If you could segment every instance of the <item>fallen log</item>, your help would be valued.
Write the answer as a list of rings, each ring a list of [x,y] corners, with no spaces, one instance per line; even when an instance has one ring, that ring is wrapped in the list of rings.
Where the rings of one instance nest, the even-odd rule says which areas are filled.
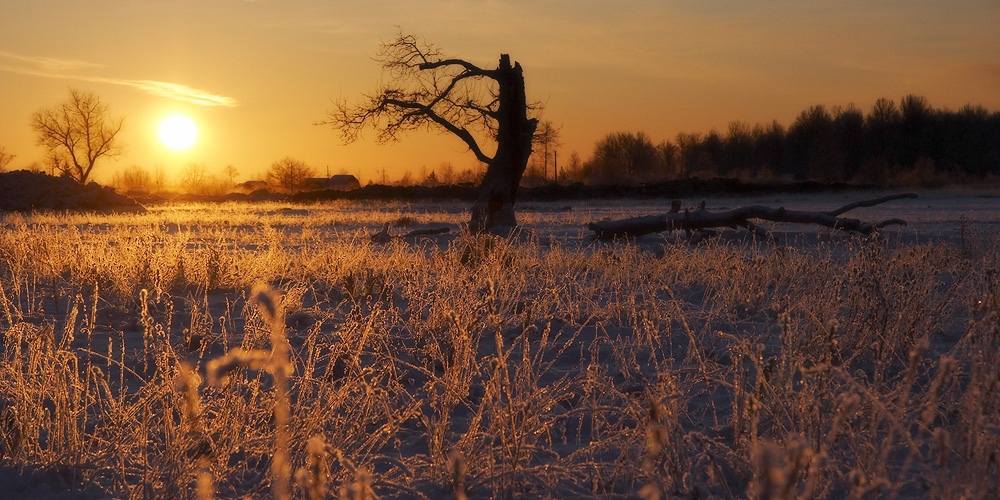
[[[630,218],[611,221],[591,222],[586,226],[594,232],[596,237],[603,240],[636,236],[666,231],[683,230],[687,232],[712,228],[733,228],[744,227],[759,234],[763,232],[752,220],[758,219],[774,222],[815,224],[835,229],[867,235],[878,229],[892,225],[906,225],[906,221],[899,219],[890,219],[874,223],[839,216],[858,207],[869,207],[894,200],[918,197],[915,193],[901,193],[863,201],[854,202],[837,209],[823,212],[791,210],[756,205],[736,208],[728,211],[712,212],[704,209],[704,203],[695,211],[680,211],[677,204],[672,205],[671,213]]]
[[[413,230],[403,235],[391,235],[389,229],[391,224],[386,222],[380,231],[373,233],[370,237],[372,242],[381,244],[390,242],[392,238],[412,238],[422,236],[432,236],[446,234],[450,232],[450,227],[436,227]]]

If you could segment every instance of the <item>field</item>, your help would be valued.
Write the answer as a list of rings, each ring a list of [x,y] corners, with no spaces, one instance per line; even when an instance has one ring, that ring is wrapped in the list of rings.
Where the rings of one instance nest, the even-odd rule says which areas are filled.
[[[662,202],[521,203],[522,232],[509,239],[462,234],[463,205],[382,203],[168,205],[153,207],[145,215],[3,214],[0,226],[0,492],[11,498],[397,498],[996,498],[1000,473],[1000,270],[996,199],[983,194],[930,192],[849,215],[865,218],[903,217],[912,224],[867,239],[810,227],[774,225],[775,240],[759,241],[735,231],[689,246],[683,234],[648,236],[632,242],[594,242],[583,225],[590,221],[666,211]],[[756,203],[793,208],[832,208],[870,195],[852,194],[708,200],[709,210]],[[374,242],[368,237],[387,223],[394,234],[447,225],[449,234]]]

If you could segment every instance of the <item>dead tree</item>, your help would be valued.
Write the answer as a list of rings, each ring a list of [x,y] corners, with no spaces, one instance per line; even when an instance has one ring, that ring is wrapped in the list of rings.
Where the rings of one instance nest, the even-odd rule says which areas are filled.
[[[86,183],[97,161],[102,158],[113,158],[119,155],[123,150],[119,135],[123,127],[124,118],[112,119],[108,116],[107,108],[96,94],[71,88],[69,98],[58,107],[37,111],[32,115],[31,126],[38,135],[37,144],[48,149],[55,167],[65,175],[81,183]]]
[[[593,222],[588,224],[588,228],[593,231],[598,239],[611,239],[633,237],[659,232],[679,230],[692,231],[714,228],[744,228],[761,234],[765,231],[755,224],[756,219],[774,222],[814,224],[836,229],[867,235],[878,229],[891,225],[907,225],[902,219],[890,219],[875,223],[840,216],[848,211],[861,207],[869,207],[893,200],[918,197],[913,193],[904,193],[881,197],[876,199],[854,202],[834,210],[824,212],[789,210],[782,207],[748,206],[720,212],[712,212],[704,209],[704,201],[699,209],[680,211],[679,204],[674,203],[670,213],[631,218],[612,221]]]
[[[402,133],[417,129],[430,128],[446,131],[463,141],[477,159],[488,165],[479,195],[471,210],[470,230],[474,232],[516,225],[514,206],[516,192],[530,155],[537,119],[530,118],[522,67],[502,53],[496,69],[484,69],[462,59],[445,58],[438,48],[401,33],[395,40],[382,43],[378,56],[389,76],[388,81],[371,94],[365,95],[363,104],[352,106],[341,100],[322,123],[338,130],[347,144],[357,140],[361,131],[368,127],[375,129],[380,143],[396,141]],[[485,138],[496,148],[491,154],[479,143]]]

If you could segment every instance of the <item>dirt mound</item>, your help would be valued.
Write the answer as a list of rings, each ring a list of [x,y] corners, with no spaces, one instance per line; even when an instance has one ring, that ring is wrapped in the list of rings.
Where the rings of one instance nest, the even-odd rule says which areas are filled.
[[[93,182],[84,185],[65,177],[53,177],[43,173],[37,173],[21,170],[0,174],[0,211],[65,210],[73,210],[115,212],[144,213],[146,209],[131,198],[118,194],[111,188],[101,186]]]

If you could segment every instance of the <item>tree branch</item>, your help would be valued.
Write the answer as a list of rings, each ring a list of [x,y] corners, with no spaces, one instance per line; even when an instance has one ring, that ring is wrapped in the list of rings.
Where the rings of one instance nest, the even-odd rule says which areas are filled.
[[[658,232],[680,230],[690,231],[711,228],[727,227],[735,228],[740,226],[750,228],[757,227],[749,220],[759,219],[777,222],[812,224],[867,235],[878,229],[891,225],[907,225],[902,219],[890,219],[876,223],[871,223],[851,218],[837,216],[856,207],[868,207],[896,199],[917,198],[917,194],[905,193],[856,202],[832,211],[820,212],[791,210],[761,206],[748,206],[722,212],[712,212],[705,210],[678,212],[594,223],[590,223],[586,226],[600,239],[613,239],[621,237],[633,237]]]
[[[487,163],[493,159],[484,153],[470,132],[464,128],[458,127],[426,106],[410,102],[391,99],[386,99],[384,103],[394,105],[401,108],[412,109],[419,111],[417,114],[425,116],[466,143],[466,144],[480,161]]]
[[[455,58],[448,59],[433,61],[427,61],[418,65],[417,68],[420,70],[430,70],[450,66],[461,66],[468,72],[480,76],[484,76],[492,78],[495,78],[495,71],[491,70],[484,70],[473,64],[464,60]]]
[[[884,196],[876,199],[854,202],[846,205],[835,210],[829,211],[824,213],[833,216],[838,216],[855,208],[874,206],[889,201],[900,199],[910,199],[919,197],[914,193],[901,193],[897,194]]]
[[[493,160],[480,143],[485,136],[496,140],[498,101],[490,86],[499,84],[497,70],[484,69],[470,62],[456,58],[442,58],[441,53],[436,47],[421,42],[413,36],[400,33],[393,41],[383,43],[378,54],[384,69],[392,78],[388,85],[371,95],[364,96],[367,102],[352,107],[344,101],[337,102],[335,110],[327,113],[327,120],[317,123],[338,129],[344,141],[349,143],[357,140],[363,130],[370,126],[377,132],[379,142],[395,141],[400,133],[426,126],[441,129],[457,137],[468,146],[478,160],[487,163]],[[484,95],[483,88],[491,90]]]

